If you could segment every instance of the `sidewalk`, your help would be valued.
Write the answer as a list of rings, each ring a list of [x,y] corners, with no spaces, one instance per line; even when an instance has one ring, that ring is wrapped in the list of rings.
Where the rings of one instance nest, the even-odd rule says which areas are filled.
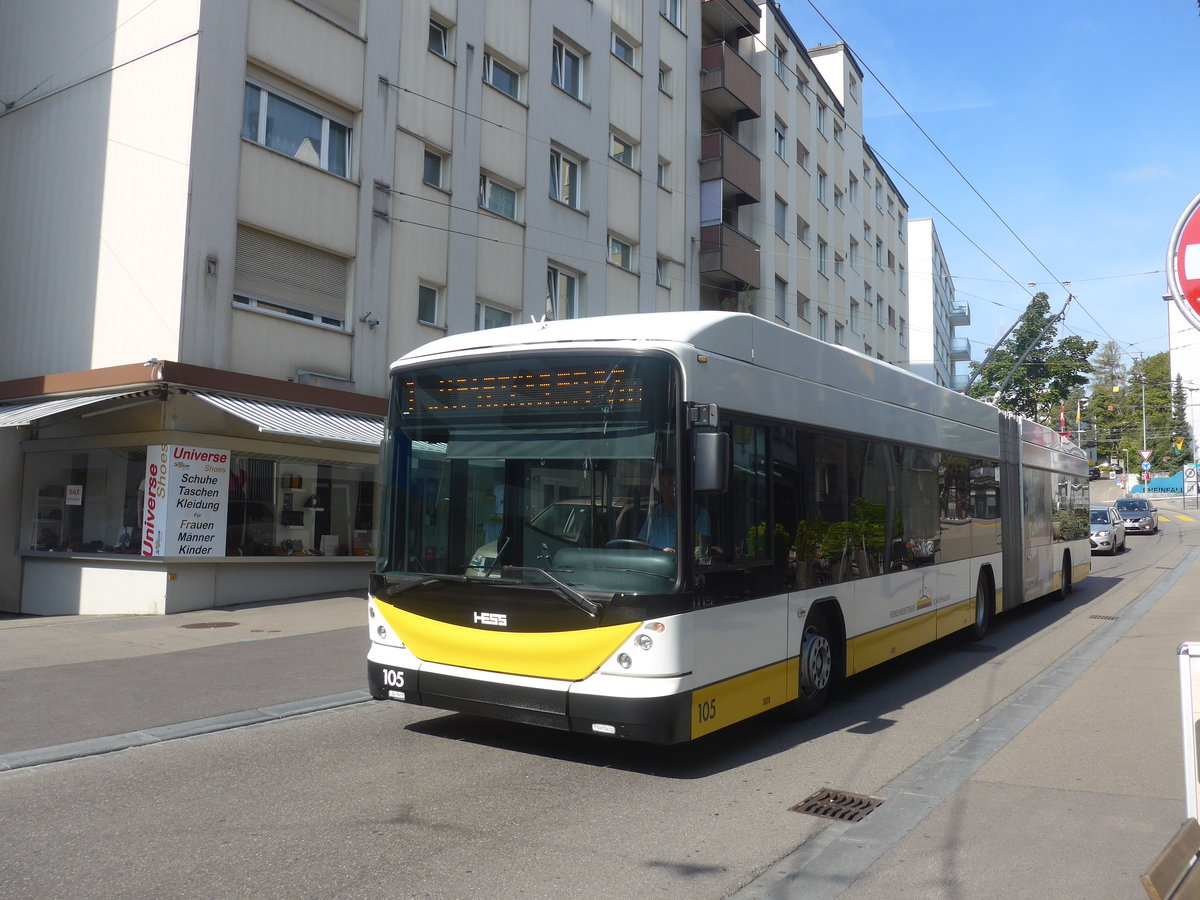
[[[164,616],[37,617],[0,616],[0,771],[240,724],[366,699],[366,592],[359,596],[333,595],[204,610]]]
[[[1181,642],[1200,639],[1200,549],[1193,538],[1171,550],[1153,570],[1132,575],[1147,585],[1122,606],[1106,605],[1104,595],[1090,605],[1089,617],[1105,621],[1025,687],[875,793],[886,801],[858,824],[835,824],[736,894],[736,899],[783,898],[862,900],[885,897],[1020,898],[1144,898],[1139,879],[1186,817],[1178,654]]]

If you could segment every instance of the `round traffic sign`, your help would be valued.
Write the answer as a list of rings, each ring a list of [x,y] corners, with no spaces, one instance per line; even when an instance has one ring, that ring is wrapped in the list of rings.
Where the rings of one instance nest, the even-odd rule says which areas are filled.
[[[1175,228],[1168,250],[1166,266],[1169,286],[1177,307],[1194,328],[1200,329],[1200,195],[1197,195],[1186,208]]]
[[[1142,470],[1146,472],[1150,471],[1152,467],[1151,462],[1142,462]]]

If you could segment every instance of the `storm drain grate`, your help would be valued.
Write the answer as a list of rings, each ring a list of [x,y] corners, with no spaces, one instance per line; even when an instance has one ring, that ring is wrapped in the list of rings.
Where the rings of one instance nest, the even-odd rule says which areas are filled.
[[[1089,617],[1093,619],[1110,621],[1114,621],[1119,618],[1118,616],[1097,614],[1094,614]]]
[[[235,627],[240,623],[225,621],[218,621],[216,622],[201,622],[185,624],[179,627],[187,629],[197,629]]]
[[[847,822],[857,822],[864,818],[885,801],[881,798],[823,788],[792,808],[791,811]]]

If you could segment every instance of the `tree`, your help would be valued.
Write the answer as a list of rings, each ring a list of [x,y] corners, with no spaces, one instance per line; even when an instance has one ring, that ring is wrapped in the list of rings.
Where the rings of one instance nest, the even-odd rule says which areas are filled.
[[[1176,374],[1172,396],[1172,418],[1171,422],[1172,440],[1171,456],[1174,464],[1181,466],[1195,461],[1194,454],[1194,444],[1192,440],[1187,416],[1188,392],[1183,386],[1182,375]]]
[[[1098,341],[1086,341],[1073,334],[1056,342],[1058,326],[1063,315],[1050,316],[1048,294],[1040,291],[1032,298],[1017,327],[983,364],[976,366],[977,376],[967,394],[977,398],[995,398],[998,407],[1012,411],[1031,419],[1050,419],[1053,425],[1058,425],[1058,409],[1087,384],[1094,368],[1088,358],[1096,349]]]

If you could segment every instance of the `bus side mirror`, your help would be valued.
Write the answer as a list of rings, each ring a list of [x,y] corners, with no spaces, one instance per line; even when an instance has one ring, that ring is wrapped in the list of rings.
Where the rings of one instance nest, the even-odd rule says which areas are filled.
[[[695,464],[694,471],[694,489],[698,492],[723,492],[727,489],[731,452],[730,435],[726,432],[698,432],[694,433]]]

